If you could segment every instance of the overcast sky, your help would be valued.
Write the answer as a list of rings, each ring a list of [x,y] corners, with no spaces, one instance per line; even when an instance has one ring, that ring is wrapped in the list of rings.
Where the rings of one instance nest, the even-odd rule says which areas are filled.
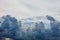
[[[0,16],[6,15],[9,14],[16,17],[17,19],[29,17],[35,16],[39,16],[50,15],[55,17],[59,19],[60,17],[59,18],[60,12],[60,0],[0,0]]]

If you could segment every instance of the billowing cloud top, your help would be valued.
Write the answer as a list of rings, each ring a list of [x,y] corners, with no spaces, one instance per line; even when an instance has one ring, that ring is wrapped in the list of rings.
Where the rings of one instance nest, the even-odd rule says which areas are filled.
[[[42,14],[42,16],[46,15],[50,15],[53,16],[59,20],[60,16],[59,18],[60,12],[60,0],[0,0],[0,16],[9,14],[16,17],[17,19],[29,17],[34,16],[41,16]]]

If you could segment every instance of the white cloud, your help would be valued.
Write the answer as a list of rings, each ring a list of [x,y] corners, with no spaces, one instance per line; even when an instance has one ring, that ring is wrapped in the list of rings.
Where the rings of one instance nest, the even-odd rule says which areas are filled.
[[[34,16],[47,15],[51,15],[59,19],[60,17],[59,18],[60,12],[60,0],[0,0],[0,16],[4,15],[9,14],[18,18],[19,19],[20,18],[24,18]]]

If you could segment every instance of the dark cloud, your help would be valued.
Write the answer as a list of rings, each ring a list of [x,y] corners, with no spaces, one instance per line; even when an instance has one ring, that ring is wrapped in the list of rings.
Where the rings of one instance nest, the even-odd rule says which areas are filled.
[[[36,27],[31,30],[30,28],[26,29],[26,32],[25,31],[23,31],[22,24],[21,21],[19,21],[15,17],[11,17],[10,15],[3,16],[2,19],[4,19],[3,23],[0,25],[1,27],[0,27],[0,40],[3,40],[4,38],[10,38],[14,40],[47,40],[47,39],[51,39],[52,40],[54,39],[55,40],[55,39],[58,40],[60,38],[60,31],[59,31],[60,30],[60,22],[57,20],[54,19],[54,17],[51,16],[46,16],[47,18],[50,21],[50,27],[51,27],[51,29],[45,29],[45,25],[44,22],[41,21],[41,22],[34,22],[35,25],[34,26]],[[29,24],[29,25],[32,24],[33,25],[32,22],[29,22],[28,23],[26,22],[26,24]],[[47,25],[48,25],[48,24]],[[33,27],[33,26],[32,26]],[[58,32],[57,32],[58,31]],[[54,37],[54,38],[53,37]],[[57,38],[58,37],[58,38]],[[53,38],[53,39],[52,39]]]

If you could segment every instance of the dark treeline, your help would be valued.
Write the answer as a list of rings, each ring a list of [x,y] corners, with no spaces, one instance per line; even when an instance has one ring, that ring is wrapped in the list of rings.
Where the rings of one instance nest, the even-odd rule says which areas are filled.
[[[9,16],[11,15],[7,15],[2,17],[3,21],[4,22],[0,21],[1,26],[0,24],[0,40],[2,40],[2,38],[10,38],[14,40],[60,40],[60,22],[59,21],[54,19],[54,18],[50,16],[46,16],[46,18],[50,21],[50,25],[51,29],[50,30],[48,29],[44,30],[45,28],[44,23],[42,22],[38,22],[40,23],[36,22],[35,24],[35,28],[34,29],[33,28],[31,32],[29,27],[27,30],[27,32],[22,31],[22,27],[21,29],[22,25],[21,21],[19,21],[14,17]]]

